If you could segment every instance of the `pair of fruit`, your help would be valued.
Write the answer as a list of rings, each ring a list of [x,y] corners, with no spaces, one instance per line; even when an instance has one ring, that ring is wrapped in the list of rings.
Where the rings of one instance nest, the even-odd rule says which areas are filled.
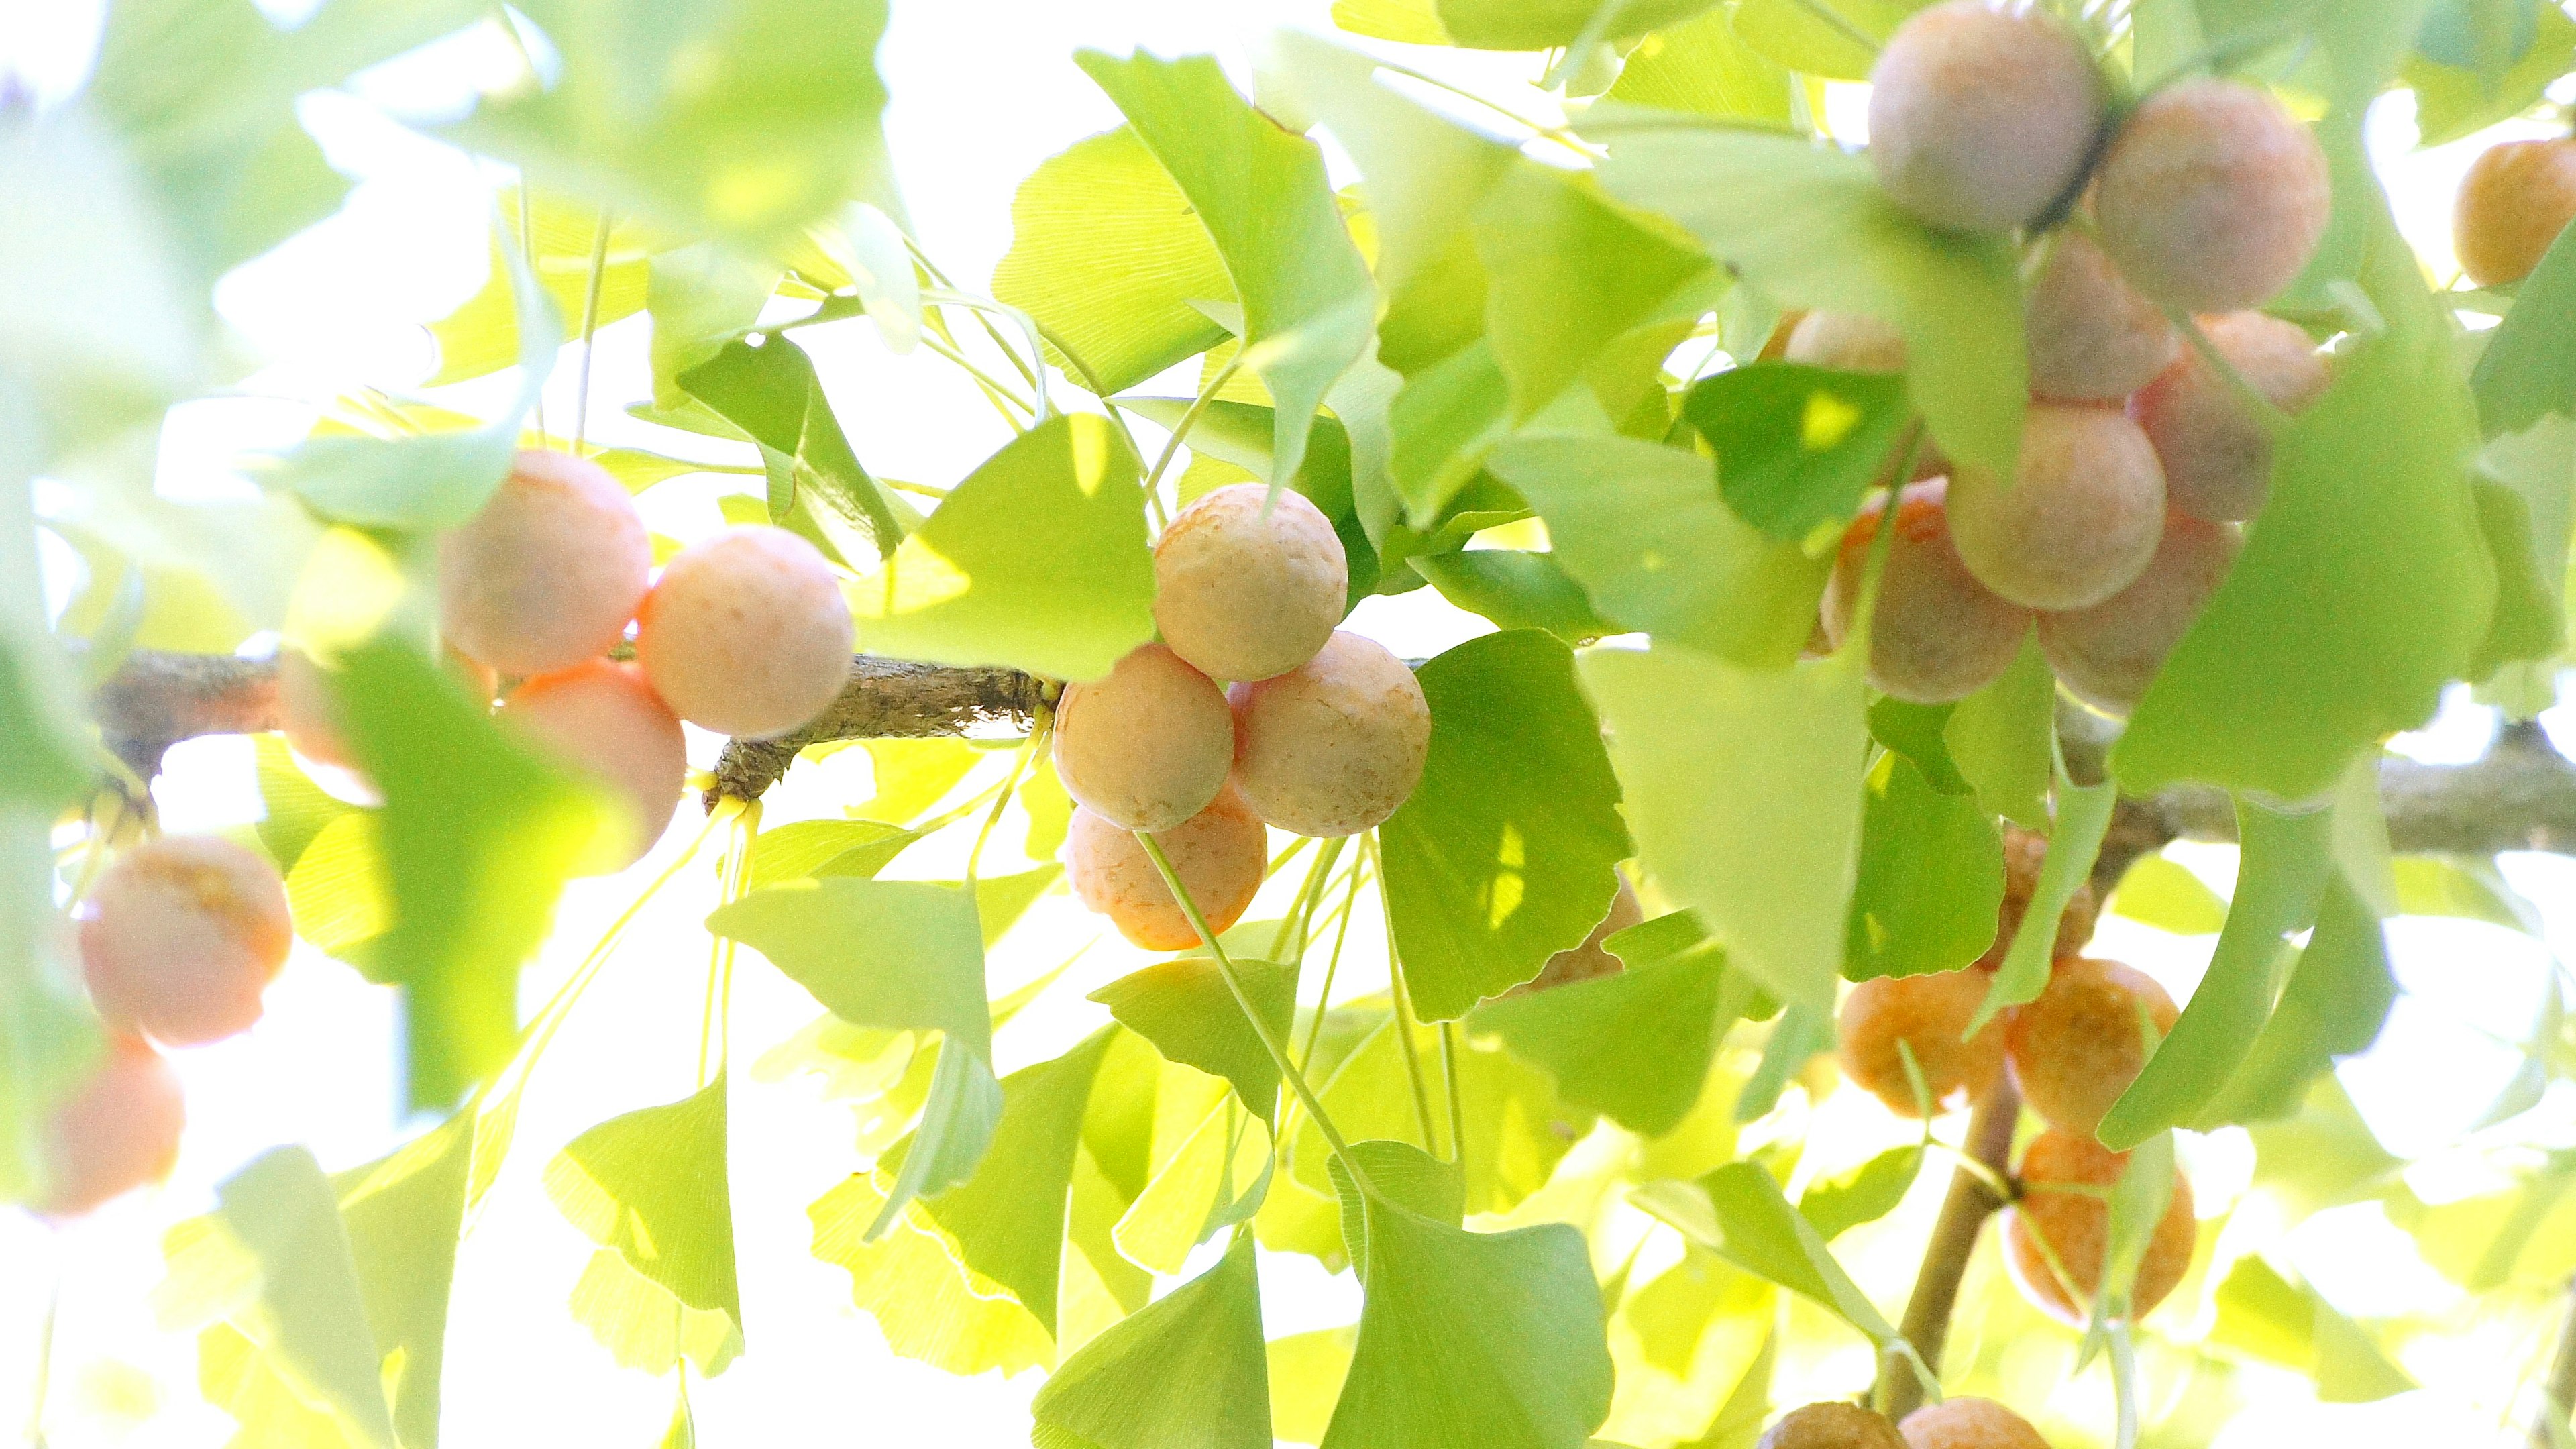
[[[591,865],[620,870],[651,848],[681,795],[687,767],[682,720],[731,736],[770,737],[802,727],[833,701],[848,678],[854,627],[833,571],[813,545],[785,530],[759,525],[732,528],[680,550],[653,580],[651,539],[627,492],[595,462],[558,452],[528,450],[477,516],[442,539],[439,563],[440,621],[449,645],[478,666],[477,686],[488,700],[499,675],[520,678],[498,711],[503,722],[604,786],[631,811],[632,828]],[[289,737],[301,754],[329,765],[352,763],[320,668],[292,653],[281,664],[281,707]],[[605,658],[635,622],[633,666]]]
[[[1788,1412],[1765,1430],[1755,1449],[2048,1449],[2047,1441],[2021,1416],[1995,1400],[1959,1396],[1916,1409],[1899,1422],[1847,1401],[1819,1401]]]
[[[1427,703],[1409,668],[1375,641],[1338,629],[1347,595],[1347,559],[1328,518],[1295,492],[1244,483],[1214,490],[1182,509],[1155,545],[1155,614],[1162,641],[1130,652],[1104,679],[1068,685],[1054,715],[1053,759],[1060,781],[1079,806],[1068,831],[1067,870],[1077,895],[1136,945],[1164,951],[1196,944],[1197,934],[1134,834],[1152,833],[1213,931],[1233,925],[1257,893],[1267,863],[1265,824],[1307,836],[1336,837],[1364,832],[1392,814],[1410,794],[1425,762],[1430,725]]]

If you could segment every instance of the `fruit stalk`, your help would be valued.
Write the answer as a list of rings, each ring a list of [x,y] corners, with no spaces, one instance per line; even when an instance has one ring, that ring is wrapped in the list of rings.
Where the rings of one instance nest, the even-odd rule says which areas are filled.
[[[1986,1220],[2006,1205],[1984,1176],[1963,1165],[1957,1168],[1928,1242],[1899,1328],[1931,1373],[1938,1374],[1961,1280]],[[1989,1170],[1996,1180],[2008,1180],[2009,1154],[2022,1100],[2009,1076],[2001,1079],[1973,1107],[1962,1148],[1971,1159]],[[1909,1367],[1892,1358],[1882,1367],[1879,1394],[1889,1418],[1901,1419],[1922,1403],[1922,1387]]]

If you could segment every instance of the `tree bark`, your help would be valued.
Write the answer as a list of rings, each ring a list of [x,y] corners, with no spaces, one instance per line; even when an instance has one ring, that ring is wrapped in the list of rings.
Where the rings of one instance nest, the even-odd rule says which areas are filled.
[[[2005,1204],[1984,1177],[1962,1165],[1956,1169],[1926,1248],[1899,1329],[1931,1372],[1938,1376],[1962,1278],[1985,1222]],[[1967,1156],[1991,1171],[1995,1179],[2010,1181],[2009,1154],[2022,1103],[2017,1088],[2007,1074],[1973,1107],[1962,1147]],[[1922,1403],[1922,1390],[1910,1368],[1900,1362],[1884,1362],[1882,1402],[1889,1417],[1899,1419]]]

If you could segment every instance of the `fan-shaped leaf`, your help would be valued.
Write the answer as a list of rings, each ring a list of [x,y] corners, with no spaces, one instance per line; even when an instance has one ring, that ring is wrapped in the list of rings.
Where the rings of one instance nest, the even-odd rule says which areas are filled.
[[[729,1186],[726,1081],[721,1075],[709,1086],[676,1102],[623,1114],[577,1135],[548,1165],[544,1178],[548,1194],[565,1217],[603,1250],[574,1292],[575,1313],[625,1364],[645,1356],[645,1365],[658,1373],[669,1368],[668,1353],[634,1349],[677,1333],[673,1352],[685,1352],[703,1374],[714,1375],[743,1350]]]
[[[1278,1085],[1277,1068],[1210,957],[1184,956],[1143,968],[1091,994],[1090,999],[1106,1005],[1118,1021],[1154,1045],[1166,1059],[1227,1079],[1253,1114],[1266,1119],[1273,1113]],[[1284,1039],[1294,1017],[1297,967],[1237,956],[1231,963],[1274,1036]]]
[[[1267,1449],[1271,1442],[1268,1370],[1252,1238],[1240,1234],[1214,1267],[1096,1337],[1057,1368],[1031,1403],[1038,1449],[1154,1449],[1183,1444],[1211,1449]]]
[[[1653,961],[1631,961],[1622,973],[1485,1002],[1467,1020],[1472,1032],[1494,1035],[1514,1055],[1548,1070],[1567,1101],[1607,1114],[1632,1131],[1652,1138],[1672,1129],[1697,1101],[1726,1022],[1720,1003],[1726,976],[1723,952],[1702,940],[1685,951]],[[1615,934],[1606,945],[1620,954],[1625,938],[1655,929],[1661,921]]]

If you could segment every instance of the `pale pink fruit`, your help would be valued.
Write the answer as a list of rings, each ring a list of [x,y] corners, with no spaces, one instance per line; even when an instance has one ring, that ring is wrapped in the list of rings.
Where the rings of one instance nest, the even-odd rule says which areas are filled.
[[[275,869],[257,853],[218,836],[158,836],[126,851],[98,878],[79,932],[85,973],[94,1002],[105,1019],[172,1045],[197,1045],[240,1033],[260,1019],[263,991],[281,970],[293,943],[293,928],[283,884]]]
[[[642,857],[667,827],[684,786],[687,764],[681,722],[635,667],[601,659],[525,681],[508,696],[495,716],[564,763],[607,789],[629,817],[623,834],[595,860],[583,862],[597,873],[612,873]]]
[[[1343,616],[1348,590],[1347,555],[1328,518],[1297,491],[1250,482],[1214,489],[1179,512],[1154,546],[1155,618],[1163,640],[1181,658],[1216,680],[1262,680],[1284,673],[1314,657]]]
[[[683,720],[726,735],[759,738],[786,734],[808,723],[833,702],[849,679],[855,631],[832,568],[811,544],[782,528],[751,524],[732,528],[684,549],[670,560],[640,608],[635,653],[652,685]]]
[[[565,667],[604,653],[617,643],[644,595],[651,565],[650,538],[630,498],[613,477],[596,463],[560,452],[529,450],[518,453],[511,473],[476,517],[442,538],[439,559],[440,613],[446,636],[465,654],[507,674],[524,675]]]
[[[1411,794],[1424,766],[1432,723],[1427,702],[1410,669],[1375,640],[1337,630],[1311,660],[1284,675],[1232,688],[1236,746],[1233,778],[1253,811],[1265,822],[1293,833],[1318,837],[1348,836],[1369,829],[1393,814]]]
[[[1069,796],[1122,830],[1166,830],[1202,811],[1224,786],[1234,756],[1234,724],[1224,693],[1215,683],[1164,645],[1150,644],[1129,653],[1102,680],[1068,685],[1056,709],[1052,749],[1058,776]]]
[[[1164,952],[1200,945],[1197,932],[1136,836],[1087,809],[1077,809],[1070,820],[1065,851],[1067,876],[1078,898],[1092,911],[1108,917],[1124,938],[1138,947]],[[1194,818],[1153,835],[1214,934],[1235,925],[1259,890],[1267,861],[1265,830],[1238,793],[1229,787]]]

